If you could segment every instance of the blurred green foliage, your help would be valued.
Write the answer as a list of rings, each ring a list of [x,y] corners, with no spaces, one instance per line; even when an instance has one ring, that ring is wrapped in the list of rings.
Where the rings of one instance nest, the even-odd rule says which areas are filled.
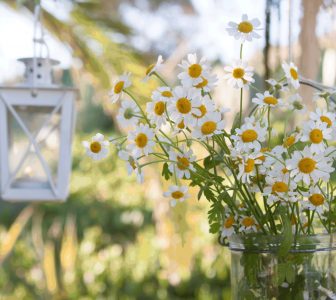
[[[216,245],[215,254],[210,260],[201,250],[188,254],[192,261],[190,271],[180,280],[172,280],[180,270],[173,274],[168,273],[162,256],[167,256],[158,241],[155,219],[153,217],[154,204],[144,198],[144,188],[136,183],[133,178],[127,176],[125,168],[114,153],[107,159],[99,163],[95,163],[84,157],[84,151],[80,144],[82,137],[77,136],[75,143],[71,194],[67,202],[61,203],[29,204],[31,205],[1,203],[0,216],[1,223],[0,230],[0,299],[229,299],[229,273],[227,252]],[[9,242],[14,239],[15,235],[20,235],[13,245]],[[213,245],[209,242],[208,248],[212,249]],[[209,233],[204,232],[204,240]],[[173,237],[167,236],[168,240]]]

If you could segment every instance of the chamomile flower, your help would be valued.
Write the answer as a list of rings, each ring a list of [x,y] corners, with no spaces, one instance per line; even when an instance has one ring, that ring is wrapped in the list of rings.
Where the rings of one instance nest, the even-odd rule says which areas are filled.
[[[269,91],[267,91],[263,94],[259,93],[256,94],[257,97],[252,99],[252,102],[258,105],[260,106],[258,107],[278,107],[282,105],[283,104],[281,99],[271,95]]]
[[[258,165],[262,164],[262,160],[259,158],[263,155],[260,153],[253,153],[251,154],[243,155],[239,155],[238,158],[239,166],[238,164],[239,172],[236,178],[240,179],[244,183],[251,183],[251,179],[257,175],[256,169]]]
[[[152,123],[156,125],[157,128],[159,128],[165,124],[166,124],[167,120],[166,111],[166,103],[165,99],[161,98],[160,99],[151,101],[146,104],[146,112],[148,113],[148,117],[151,121]]]
[[[256,31],[256,30],[260,30],[259,25],[260,27],[260,21],[256,18],[249,20],[247,15],[243,13],[241,22],[237,23],[233,22],[229,22],[228,25],[230,27],[226,29],[229,34],[229,35],[233,36],[236,40],[240,40],[242,42],[248,41],[252,41],[253,39],[257,39],[261,37]]]
[[[198,62],[197,55],[195,54],[188,54],[187,59],[188,60],[182,60],[182,63],[178,65],[184,70],[178,75],[178,77],[181,81],[183,86],[190,87],[203,83],[204,79],[208,77],[207,72],[209,68],[208,64],[207,64],[205,59],[203,56]]]
[[[254,121],[254,118],[245,118],[245,122],[241,128],[236,128],[236,134],[230,137],[235,141],[235,146],[238,151],[249,151],[253,150],[258,151],[262,148],[260,143],[265,141],[265,137],[267,132],[266,128],[262,127],[260,123]]]
[[[221,231],[221,238],[223,239],[227,237],[229,237],[235,232],[235,228],[234,228],[237,224],[237,217],[231,214],[226,214],[225,217]]]
[[[281,91],[284,92],[288,91],[288,87],[286,86],[281,82],[279,82],[274,79],[270,78],[270,79],[265,80],[271,87],[270,89],[272,92],[273,93],[277,91]]]
[[[171,162],[169,166],[169,170],[173,173],[175,173],[178,178],[182,178],[184,177],[188,179],[190,178],[190,171],[195,171],[195,166],[194,168],[193,163],[196,159],[191,149],[187,150],[185,147],[181,149],[182,152],[169,151],[169,159]]]
[[[301,112],[305,112],[306,111],[306,107],[303,102],[302,99],[302,97],[297,93],[294,94],[288,97],[288,101],[286,104],[287,108],[290,110],[297,110]]]
[[[207,93],[211,92],[217,84],[218,80],[217,75],[208,73],[205,73],[202,77],[201,75],[202,81],[197,84],[194,85],[195,88],[200,89],[204,92]]]
[[[159,55],[157,59],[157,62],[154,64],[149,65],[149,66],[146,70],[146,75],[144,79],[142,80],[146,82],[153,73],[159,71],[161,69],[163,61],[162,55]]]
[[[152,92],[152,94],[151,99],[155,101],[161,101],[165,102],[170,101],[173,97],[172,89],[169,87],[165,86],[161,86]]]
[[[296,202],[297,200],[297,195],[298,194],[293,191],[295,190],[297,185],[294,181],[290,181],[289,178],[284,177],[282,178],[275,178],[272,176],[266,176],[265,180],[266,182],[266,186],[263,191],[264,192],[264,196],[268,196],[267,204],[271,205],[276,202],[280,201],[291,202]]]
[[[324,194],[320,189],[318,186],[311,186],[309,190],[309,192],[304,194],[307,198],[307,200],[303,202],[303,208],[313,211],[315,211],[320,214],[322,214],[324,210],[328,208],[326,199],[325,198]]]
[[[329,112],[325,110],[321,110],[320,108],[317,108],[315,112],[311,112],[310,115],[310,119],[314,121],[320,121],[326,124],[328,128],[336,128],[336,122],[335,124],[336,119],[335,117],[335,113]]]
[[[226,66],[224,69],[225,73],[226,73],[223,78],[227,80],[229,84],[235,88],[241,88],[248,87],[249,84],[254,82],[253,75],[253,68],[248,66],[247,63],[242,61],[243,60],[239,60],[232,66]]]
[[[109,141],[105,140],[103,135],[99,133],[96,134],[96,135],[92,137],[91,142],[85,141],[82,142],[82,144],[85,148],[86,150],[86,154],[90,157],[95,160],[100,160],[104,158],[108,155],[109,151],[108,147],[109,145]]]
[[[322,153],[317,154],[312,151],[308,145],[301,151],[294,151],[291,158],[286,161],[287,169],[291,171],[291,175],[296,183],[302,181],[308,185],[312,182],[316,184],[319,180],[328,181],[330,177],[330,173],[334,171],[334,168],[331,166],[333,161]]]
[[[132,74],[128,73],[124,73],[124,74],[114,81],[113,84],[112,88],[109,94],[111,102],[114,103],[118,101],[123,94],[123,90],[127,88],[131,85],[130,76]]]
[[[308,121],[310,122],[306,122],[303,126],[303,131],[301,139],[301,141],[306,142],[310,142],[311,144],[311,148],[312,152],[319,153],[323,152],[326,148],[325,140],[326,141],[331,139],[332,129],[327,127],[327,124],[323,122],[319,121]]]
[[[121,102],[121,106],[119,112],[117,116],[117,119],[121,126],[126,127],[130,126],[137,125],[139,121],[140,111],[138,107],[134,102],[134,101],[129,100],[125,100]]]
[[[183,121],[185,126],[194,125],[194,118],[192,114],[199,114],[199,111],[198,107],[202,104],[200,92],[195,88],[188,88],[179,86],[174,88],[173,92],[174,98],[169,101],[167,109],[170,117],[174,122],[178,124]]]
[[[283,145],[282,146],[287,149],[289,148],[299,141],[300,135],[297,134],[297,133],[294,133],[290,134],[291,135],[285,137],[283,141]]]
[[[170,198],[170,202],[171,206],[175,206],[179,200],[180,203],[181,202],[185,201],[186,199],[190,197],[190,196],[188,193],[188,188],[187,186],[183,186],[171,185],[168,190],[169,191],[164,192],[164,197],[166,197]]]
[[[192,114],[193,119],[191,123],[192,126],[195,126],[204,118],[210,113],[215,111],[216,109],[215,102],[208,96],[210,95],[205,95],[207,96],[201,97],[201,105],[198,107],[196,107],[195,113]]]
[[[298,89],[300,85],[299,80],[298,68],[291,62],[288,65],[285,61],[282,65],[282,67],[285,73],[288,83],[296,89]]]
[[[153,140],[154,136],[154,132],[148,125],[140,124],[135,130],[131,131],[128,135],[128,140],[129,144],[127,145],[127,149],[135,159],[143,155],[147,155],[152,152],[153,147],[155,146],[155,142]]]
[[[142,171],[139,167],[139,164],[137,160],[133,157],[126,151],[124,150],[120,150],[118,153],[119,158],[120,158],[125,161],[126,161],[126,166],[128,174],[129,175],[130,175],[134,172],[135,173],[137,177],[137,181],[140,183],[143,183],[144,179],[144,175]]]
[[[200,119],[197,125],[194,129],[192,133],[193,137],[194,137],[201,140],[208,138],[214,135],[223,133],[225,127],[225,123],[220,112],[212,112],[207,114],[204,118]]]
[[[239,226],[240,224],[239,231],[239,232],[243,232],[248,233],[253,232],[257,232],[257,223],[254,217],[252,216],[241,216]]]

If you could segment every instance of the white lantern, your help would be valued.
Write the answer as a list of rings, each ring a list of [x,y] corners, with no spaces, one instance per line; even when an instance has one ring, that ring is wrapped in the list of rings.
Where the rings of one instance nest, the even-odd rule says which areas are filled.
[[[8,201],[60,201],[65,200],[68,194],[68,188],[71,169],[71,150],[75,112],[74,105],[76,93],[75,89],[57,85],[52,82],[52,71],[51,66],[58,62],[47,58],[26,58],[19,60],[26,64],[25,82],[15,86],[0,86],[0,178],[1,184],[0,188],[1,198]]]

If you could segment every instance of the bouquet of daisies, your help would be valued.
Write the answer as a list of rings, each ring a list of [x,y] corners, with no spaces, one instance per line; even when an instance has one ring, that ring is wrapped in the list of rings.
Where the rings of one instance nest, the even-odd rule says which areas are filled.
[[[283,63],[280,78],[266,80],[268,89],[260,92],[254,84],[254,70],[243,58],[243,45],[259,37],[260,21],[243,16],[241,22],[228,24],[227,32],[241,43],[238,59],[232,65],[224,67],[224,78],[219,79],[214,75],[208,62],[203,58],[199,59],[195,54],[190,54],[178,66],[179,70],[177,86],[170,86],[159,73],[163,63],[162,56],[146,70],[145,81],[152,77],[159,81],[162,86],[153,91],[150,100],[144,109],[130,90],[131,82],[129,72],[122,75],[114,83],[109,97],[113,103],[121,102],[117,119],[121,126],[131,129],[127,135],[106,141],[102,134],[95,135],[90,142],[84,142],[87,154],[94,159],[101,159],[107,156],[110,143],[117,147],[119,158],[125,161],[129,174],[135,173],[139,182],[143,181],[145,167],[156,163],[161,167],[163,178],[172,183],[164,193],[173,207],[189,198],[188,186],[199,187],[198,198],[205,197],[210,203],[208,216],[211,233],[217,233],[224,239],[235,233],[242,234],[257,232],[268,235],[282,234],[286,230],[298,235],[312,234],[321,228],[328,232],[334,231],[336,223],[335,203],[336,187],[331,177],[336,154],[335,141],[336,135],[335,106],[332,101],[333,91],[321,91],[313,102],[316,107],[309,114],[298,92],[300,77],[297,67],[292,63]],[[226,122],[228,109],[219,106],[212,95],[215,86],[225,80],[237,91],[237,102],[240,108],[231,125]],[[256,92],[249,109],[243,110],[243,94],[250,89]],[[299,126],[295,123],[299,118],[302,122]]]

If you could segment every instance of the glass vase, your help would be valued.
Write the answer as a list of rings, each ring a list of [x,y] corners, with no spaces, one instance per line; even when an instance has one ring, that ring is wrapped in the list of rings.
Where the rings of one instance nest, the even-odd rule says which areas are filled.
[[[278,236],[266,236],[260,235],[244,236],[234,235],[229,238],[229,246],[231,253],[231,278],[232,300],[273,299],[287,300],[285,299],[306,300],[316,299],[323,300],[336,299],[336,263],[335,259],[336,249],[336,234],[322,234],[316,235],[295,237],[294,241],[289,251],[280,251],[282,243],[282,238]]]

